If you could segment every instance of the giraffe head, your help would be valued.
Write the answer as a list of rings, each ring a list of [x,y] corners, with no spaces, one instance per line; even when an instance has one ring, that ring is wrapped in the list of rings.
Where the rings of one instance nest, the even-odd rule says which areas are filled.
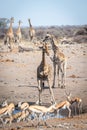
[[[47,43],[43,43],[41,44],[43,45],[38,48],[43,49],[41,50],[49,56],[49,52]]]
[[[52,48],[54,48],[58,49],[58,44],[57,39],[53,36],[55,35],[52,35],[48,33],[47,33],[43,41],[44,42],[50,42],[52,46]]]
[[[53,35],[52,35],[48,33],[47,33],[43,41],[45,42],[49,40],[52,40],[53,39]]]
[[[11,17],[10,22],[13,23],[14,23],[14,17]]]
[[[29,17],[28,21],[31,28],[32,26],[31,21]]]
[[[20,19],[18,23],[19,23],[19,26],[22,22]]]
[[[46,42],[44,45],[43,43],[43,48],[46,54],[49,56],[48,46]]]
[[[62,41],[63,38],[59,37],[57,40],[57,37],[56,39],[54,35],[50,34],[49,35],[48,31],[43,41],[46,41],[44,42],[49,41],[54,41],[55,43],[56,44],[57,44]]]
[[[30,23],[30,18],[28,20]]]

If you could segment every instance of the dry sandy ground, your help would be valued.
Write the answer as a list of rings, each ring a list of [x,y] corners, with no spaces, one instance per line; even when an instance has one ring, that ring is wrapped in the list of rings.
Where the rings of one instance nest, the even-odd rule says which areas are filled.
[[[36,102],[38,99],[37,79],[36,74],[37,70],[37,66],[40,64],[41,60],[41,51],[37,51],[37,47],[36,47],[27,43],[26,42],[25,46],[30,48],[33,47],[34,51],[32,51],[20,53],[16,50],[16,46],[15,49],[11,52],[0,52],[0,102],[4,101],[6,99],[10,102],[14,102],[16,105],[19,101],[32,102]],[[87,113],[87,44],[82,44],[66,45],[61,45],[59,46],[66,56],[67,58],[67,62],[66,81],[66,87],[67,88],[63,89],[57,87],[57,78],[56,81],[56,86],[53,90],[55,96],[56,102],[60,102],[66,100],[66,98],[65,93],[64,95],[65,90],[72,93],[72,97],[79,97],[82,99],[83,103],[83,113]],[[78,116],[70,119],[52,119],[47,122],[50,122],[54,127],[50,128],[46,128],[43,126],[38,127],[40,128],[25,127],[27,128],[22,130],[30,130],[28,129],[34,130],[38,129],[39,130],[47,130],[45,129],[52,130],[64,130],[69,129],[69,130],[73,129],[78,130],[86,130],[87,128],[87,114],[84,114],[79,117]],[[50,102],[50,96],[48,87],[45,88],[42,94],[42,103],[47,106]],[[53,70],[53,68],[52,63],[49,58],[49,57],[46,56],[46,61],[51,65]],[[0,43],[1,46],[3,44],[1,43]],[[50,49],[50,53],[52,52]],[[46,85],[47,87],[47,82]]]
[[[10,126],[12,127],[7,126],[6,125],[4,129],[2,128],[0,128],[0,130],[87,130],[87,114],[84,114],[79,116],[75,116],[72,118],[66,118],[60,119],[56,118],[47,120],[47,126],[44,126],[43,122],[40,123],[40,126],[36,126],[37,124],[37,122],[33,123],[36,125],[32,127],[32,126],[31,122],[25,123],[27,122],[14,123]]]

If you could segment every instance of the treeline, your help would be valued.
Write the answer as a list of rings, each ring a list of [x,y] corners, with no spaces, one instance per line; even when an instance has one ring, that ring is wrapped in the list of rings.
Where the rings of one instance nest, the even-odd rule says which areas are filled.
[[[68,26],[45,26],[47,27],[42,26],[38,27],[34,27],[36,32],[36,36],[37,40],[39,40],[43,39],[43,38],[46,34],[48,31],[51,35],[52,34],[58,39],[60,37],[64,37],[68,38],[72,37],[74,42],[79,42],[79,43],[83,42],[87,42],[87,25],[83,25],[75,26],[74,25],[72,26],[66,25]],[[9,25],[9,20],[5,18],[0,18],[0,39],[3,39],[5,35]],[[24,40],[30,39],[29,38],[29,27],[21,27],[22,32],[22,36]],[[14,33],[15,35],[16,27],[13,28]]]

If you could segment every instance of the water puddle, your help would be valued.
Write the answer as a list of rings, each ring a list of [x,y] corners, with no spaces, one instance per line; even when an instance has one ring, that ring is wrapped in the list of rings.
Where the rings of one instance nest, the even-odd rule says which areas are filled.
[[[66,110],[61,110],[57,113],[49,113],[45,115],[47,116],[43,117],[42,118],[43,121],[45,117],[47,119],[56,118],[63,118],[68,117],[68,111]],[[17,114],[18,113],[22,111],[18,109],[17,110],[16,108],[13,112],[13,114]],[[30,115],[29,117],[31,120],[35,118],[35,114]]]
[[[16,113],[22,112],[20,110],[16,109],[13,111],[13,114],[18,114]]]
[[[40,114],[38,114],[39,119],[43,121],[45,121],[49,119],[62,118],[68,117],[68,110],[60,110],[57,114],[56,112],[52,113],[45,114],[47,115],[45,116],[40,116]],[[65,126],[68,130],[69,126],[68,124],[63,124],[59,123],[61,124],[55,125],[49,124],[51,125],[47,124],[48,126],[46,127],[50,128],[50,129],[55,127],[56,128],[60,128],[58,127],[63,128],[64,127],[65,129]],[[45,126],[44,128],[43,125],[38,125],[38,127],[34,128],[29,127],[31,128],[28,127],[30,126],[23,126],[27,129],[26,130],[28,129],[29,130],[46,130]],[[30,114],[26,119],[26,121],[32,120],[33,121],[35,119],[37,119],[37,115],[36,117],[34,113],[32,115]],[[18,108],[13,111],[13,115],[14,115],[21,112],[21,110],[19,110]],[[27,120],[28,119],[30,120]]]

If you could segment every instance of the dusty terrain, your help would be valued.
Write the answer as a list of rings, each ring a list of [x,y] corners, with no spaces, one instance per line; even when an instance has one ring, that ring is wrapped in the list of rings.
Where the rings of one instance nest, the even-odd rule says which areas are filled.
[[[31,45],[28,42],[23,44],[23,46],[33,48],[33,50],[28,52],[20,52],[20,54],[15,46],[15,49],[11,52],[7,52],[0,49],[0,103],[2,103],[6,98],[9,102],[13,102],[16,104],[15,105],[20,101],[33,103],[37,101],[38,99],[37,76],[36,78],[37,66],[40,64],[41,60],[41,51],[38,51],[37,46]],[[59,46],[66,56],[67,58],[67,62],[66,81],[66,87],[67,88],[63,89],[57,87],[57,78],[56,81],[56,86],[53,90],[55,96],[56,102],[60,102],[66,100],[66,98],[65,93],[64,95],[65,90],[72,93],[72,97],[79,97],[82,99],[83,103],[83,114],[79,116],[74,116],[73,118],[67,119],[69,118],[59,119],[53,119],[47,120],[47,123],[52,125],[52,128],[49,127],[47,128],[43,126],[39,126],[38,128],[31,127],[30,128],[31,124],[22,122],[18,124],[13,123],[11,127],[10,128],[6,127],[6,130],[9,129],[13,128],[20,124],[21,125],[25,127],[19,129],[28,130],[47,130],[45,129],[52,130],[67,130],[65,129],[74,130],[86,130],[87,128],[87,113],[86,115],[87,109],[87,44],[81,43],[83,44],[74,44],[70,45],[68,44],[64,45],[59,45]],[[42,102],[45,106],[50,104],[50,96],[48,87],[46,87],[43,92],[42,95]],[[53,68],[52,63],[49,58],[50,57],[46,57],[47,62],[51,65],[53,70]],[[2,45],[2,42],[0,42],[0,45]],[[50,53],[52,52],[50,49]],[[2,128],[0,128],[0,130],[2,130]]]

